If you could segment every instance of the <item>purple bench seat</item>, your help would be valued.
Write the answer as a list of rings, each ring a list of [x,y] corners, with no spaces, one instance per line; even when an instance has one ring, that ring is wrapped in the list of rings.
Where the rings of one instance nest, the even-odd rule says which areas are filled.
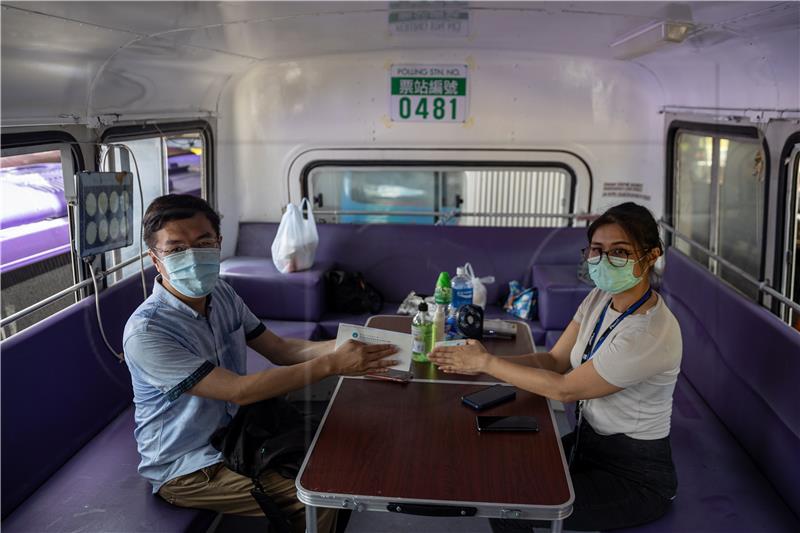
[[[178,508],[167,503],[152,493],[150,484],[138,474],[137,468],[140,458],[133,435],[134,425],[133,406],[122,413],[85,446],[2,523],[3,530],[9,532],[38,532],[43,533],[85,531],[205,531],[216,516],[214,512]]]
[[[169,531],[206,530],[215,514],[172,507],[152,495],[150,485],[136,472],[139,458],[133,433],[132,392],[127,367],[108,352],[99,334],[93,299],[87,298],[2,342],[1,402],[2,410],[2,527],[4,531],[36,532],[87,531]],[[112,345],[120,347],[124,323],[143,298],[138,276],[131,276],[102,294],[101,303],[107,335]],[[152,284],[153,271],[151,267],[148,278]]]
[[[318,224],[320,242],[316,256],[315,271],[321,265],[332,265],[347,271],[364,273],[365,279],[377,288],[388,302],[401,302],[411,290],[424,294],[431,294],[440,271],[454,272],[456,267],[470,261],[477,275],[494,275],[497,282],[487,286],[487,302],[494,303],[508,290],[508,281],[517,280],[530,287],[530,269],[533,264],[560,264],[575,263],[580,249],[585,247],[585,228],[494,228],[449,226],[383,225]],[[270,258],[270,244],[274,238],[278,225],[274,223],[241,223],[239,227],[236,256],[240,258]]]
[[[317,322],[324,311],[324,273],[332,266],[324,261],[317,261],[311,270],[282,275],[275,267],[271,259],[266,257],[238,256],[229,258],[222,262],[220,272],[221,278],[228,282],[245,301],[250,309],[260,318]]]
[[[676,407],[673,420],[673,448],[679,475],[679,500],[670,516],[642,530],[653,531],[677,531],[680,524],[691,524],[682,515],[692,515],[697,522],[705,515],[717,518],[709,524],[709,530],[746,531],[800,531],[800,411],[797,407],[796,389],[800,371],[800,335],[764,309],[714,277],[703,267],[672,247],[667,255],[661,294],[681,325],[684,349],[681,376],[692,386],[676,389]],[[698,525],[687,529],[702,530]],[[730,527],[721,525],[727,519]]]
[[[643,533],[682,532],[788,532],[800,530],[800,522],[776,492],[773,486],[685,377],[681,375],[675,388],[671,432],[671,444],[678,477],[677,496],[668,512],[663,518],[646,525],[618,531]]]
[[[533,265],[532,270],[532,283],[538,290],[538,307],[539,319],[545,330],[559,332],[565,329],[573,317],[578,307],[585,298],[594,287],[586,284],[579,280],[577,276],[577,261],[571,264],[561,265]]]
[[[268,253],[278,225],[273,223],[242,223],[239,228],[236,255],[223,261],[221,273],[260,318],[288,321],[319,322],[319,338],[334,338],[340,322],[363,324],[371,313],[356,314],[335,313],[325,310],[323,271],[333,268],[362,273],[381,293],[387,301],[379,313],[394,314],[400,303],[411,290],[421,294],[430,294],[440,270],[454,271],[456,267],[470,261],[479,275],[495,275],[496,283],[487,286],[487,318],[509,318],[495,302],[508,291],[508,281],[517,280],[530,287],[532,265],[552,265],[555,272],[563,272],[565,263],[572,263],[585,242],[585,230],[581,228],[502,228],[440,227],[397,225],[319,225],[320,242],[313,270],[285,275],[276,272]],[[561,330],[565,325],[556,317],[549,328],[539,321],[530,321],[535,344],[545,346],[547,329]],[[585,292],[574,274],[571,281],[579,284],[578,292]],[[560,301],[556,295],[556,305],[569,305]],[[581,302],[579,298],[572,310]]]

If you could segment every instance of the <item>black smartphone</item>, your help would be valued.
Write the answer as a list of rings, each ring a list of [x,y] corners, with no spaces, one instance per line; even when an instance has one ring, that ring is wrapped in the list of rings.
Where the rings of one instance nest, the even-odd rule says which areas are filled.
[[[387,372],[383,373],[366,374],[365,377],[369,379],[373,379],[384,380],[402,383],[407,383],[412,380],[414,376],[413,373],[406,371],[402,371],[390,368]]]
[[[502,385],[496,385],[462,396],[462,403],[476,410],[482,410],[515,399],[516,395],[516,390],[514,387]]]
[[[536,418],[532,416],[477,416],[477,429],[482,432],[501,431],[528,431],[539,432],[538,422]]]

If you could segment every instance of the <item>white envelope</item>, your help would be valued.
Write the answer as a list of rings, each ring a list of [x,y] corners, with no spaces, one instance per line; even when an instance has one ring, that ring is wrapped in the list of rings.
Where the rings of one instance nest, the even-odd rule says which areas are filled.
[[[347,324],[340,324],[339,327],[335,345],[337,349],[350,339],[368,344],[390,344],[394,345],[398,348],[398,352],[388,357],[398,360],[398,364],[389,368],[405,371],[410,371],[412,360],[412,338],[411,334],[403,333]]]

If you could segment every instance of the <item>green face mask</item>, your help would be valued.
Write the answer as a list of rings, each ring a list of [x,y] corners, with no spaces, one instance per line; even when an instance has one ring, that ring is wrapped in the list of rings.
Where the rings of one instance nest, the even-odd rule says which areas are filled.
[[[617,267],[610,264],[607,256],[604,256],[598,264],[589,264],[588,267],[590,277],[598,288],[612,294],[617,294],[625,291],[635,286],[641,281],[642,277],[636,277],[633,273],[633,266],[644,258],[636,260],[630,259],[626,261],[625,265]]]

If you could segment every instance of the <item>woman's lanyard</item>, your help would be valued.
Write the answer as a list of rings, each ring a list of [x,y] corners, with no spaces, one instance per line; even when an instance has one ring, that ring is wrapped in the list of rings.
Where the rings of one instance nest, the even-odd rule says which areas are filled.
[[[642,306],[652,296],[652,289],[649,287],[645,294],[628,308],[618,317],[614,320],[598,339],[597,336],[605,318],[606,313],[612,302],[610,299],[603,309],[588,341],[581,359],[581,364],[585,363],[591,359],[602,344],[615,328],[621,323],[623,319],[632,314]],[[585,400],[580,400],[576,402],[576,418],[577,422],[576,431],[576,440],[573,446],[570,454],[569,463],[571,464],[577,448],[582,420],[583,412],[583,404]]]

